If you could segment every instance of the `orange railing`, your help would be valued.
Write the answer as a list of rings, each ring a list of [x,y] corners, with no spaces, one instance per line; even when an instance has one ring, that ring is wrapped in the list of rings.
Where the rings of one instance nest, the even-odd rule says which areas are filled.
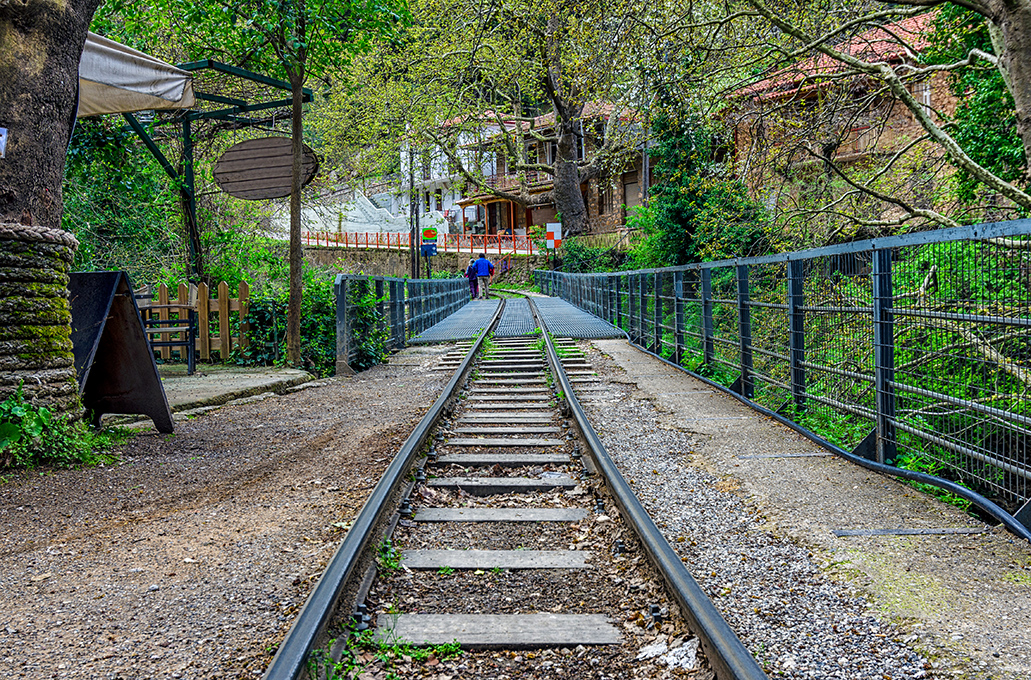
[[[504,254],[538,254],[538,250],[530,237],[524,236],[469,234],[439,234],[437,241],[437,252]],[[347,232],[302,232],[302,239],[305,245],[314,246],[366,248],[408,249],[410,246],[410,234],[406,232],[375,232],[369,233]]]

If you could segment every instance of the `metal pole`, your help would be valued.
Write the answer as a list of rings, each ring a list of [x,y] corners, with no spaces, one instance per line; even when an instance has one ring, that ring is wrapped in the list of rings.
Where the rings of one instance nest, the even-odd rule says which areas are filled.
[[[895,389],[892,384],[894,380],[894,354],[892,253],[890,249],[874,250],[872,282],[873,286],[874,356],[877,416],[877,433],[876,462],[883,464],[894,464],[896,457],[896,433],[893,421],[895,417]]]
[[[701,271],[702,307],[703,323],[703,360],[706,365],[710,365],[714,363],[714,337],[713,308],[711,286],[711,269],[704,267]]]
[[[804,260],[789,260],[787,264],[789,321],[790,325],[791,389],[794,402],[801,409],[805,404],[806,380],[805,369],[803,365],[805,357],[804,312],[801,308],[804,304]]]
[[[674,359],[675,363],[679,365],[682,363],[684,356],[683,352],[685,341],[684,333],[685,321],[683,297],[684,295],[684,270],[677,270],[674,274],[674,293],[675,336]]]
[[[190,119],[188,116],[182,120],[182,136],[184,163],[184,178],[185,188],[182,192],[186,201],[188,237],[191,261],[194,276],[199,280],[203,275],[199,229],[197,218],[194,169],[194,160],[191,125]]]
[[[741,376],[741,394],[750,400],[754,395],[754,387],[752,374],[753,366],[750,306],[749,265],[737,265],[737,294],[739,329]]]
[[[662,295],[662,291],[665,281],[665,276],[659,272],[655,272],[653,276],[654,295],[653,304],[653,351],[657,354],[661,354],[663,331],[662,327],[664,314]]]

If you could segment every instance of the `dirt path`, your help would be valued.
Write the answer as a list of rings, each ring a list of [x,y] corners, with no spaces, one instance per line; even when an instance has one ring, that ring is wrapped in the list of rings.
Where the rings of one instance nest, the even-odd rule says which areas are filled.
[[[251,678],[260,676],[313,584],[388,463],[449,376],[428,370],[445,346],[413,348],[395,356],[391,363],[323,386],[272,399],[219,410],[177,425],[175,436],[143,433],[121,448],[120,464],[83,470],[35,471],[7,476],[0,489],[0,676],[36,678]]]

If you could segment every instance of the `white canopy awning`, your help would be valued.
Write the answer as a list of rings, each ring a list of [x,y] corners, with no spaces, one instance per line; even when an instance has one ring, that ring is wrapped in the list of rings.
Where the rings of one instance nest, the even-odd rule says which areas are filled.
[[[126,113],[144,110],[187,109],[195,105],[191,73],[177,68],[153,57],[93,33],[89,32],[79,65],[79,100],[77,118],[108,113]]]

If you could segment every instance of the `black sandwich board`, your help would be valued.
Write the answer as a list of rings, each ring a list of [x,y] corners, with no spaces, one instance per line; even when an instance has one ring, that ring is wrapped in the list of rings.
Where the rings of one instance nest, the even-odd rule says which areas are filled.
[[[104,413],[148,415],[160,433],[173,432],[173,420],[127,273],[123,271],[71,273],[69,281],[74,362],[79,384],[79,393],[85,408],[92,412],[93,424],[98,425]]]

